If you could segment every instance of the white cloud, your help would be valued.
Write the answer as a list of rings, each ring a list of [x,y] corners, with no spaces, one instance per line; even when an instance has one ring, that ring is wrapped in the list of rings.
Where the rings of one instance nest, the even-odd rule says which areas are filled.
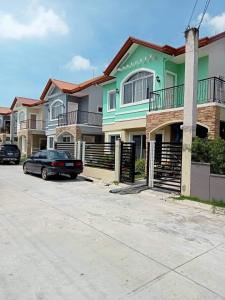
[[[54,33],[63,35],[68,34],[69,30],[68,26],[60,16],[56,14],[54,10],[41,6],[36,3],[32,3],[32,4],[27,10],[24,15],[23,21],[18,20],[18,18],[14,15],[9,13],[5,13],[0,11],[0,39],[10,39],[19,40],[27,38],[42,38]]]
[[[212,16],[207,13],[205,15],[203,21],[202,26],[209,30],[212,33],[218,33],[224,31],[225,31],[225,12],[224,12],[219,15],[215,16]],[[200,14],[198,17],[198,21],[200,21],[202,15]]]
[[[94,70],[97,68],[93,66],[92,65],[89,59],[83,57],[79,55],[75,55],[71,60],[66,66],[66,67],[72,71],[85,71]]]

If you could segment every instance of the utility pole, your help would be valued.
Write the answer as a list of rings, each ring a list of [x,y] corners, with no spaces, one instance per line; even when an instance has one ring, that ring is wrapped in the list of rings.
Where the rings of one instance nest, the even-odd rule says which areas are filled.
[[[185,74],[184,97],[184,109],[183,132],[182,160],[182,187],[181,191],[184,196],[190,196],[191,190],[191,159],[192,155],[191,150],[193,137],[197,136],[196,135],[197,108],[197,88],[198,66],[198,48],[199,30],[196,28],[188,28],[185,32],[185,37],[186,41],[185,48]]]

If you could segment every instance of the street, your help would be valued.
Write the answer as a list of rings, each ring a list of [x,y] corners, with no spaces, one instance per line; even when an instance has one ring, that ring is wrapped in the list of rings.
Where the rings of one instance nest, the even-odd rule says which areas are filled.
[[[87,182],[81,176],[78,180],[60,179],[45,181],[38,177],[23,174],[21,166],[0,165],[0,300],[51,300],[66,299],[70,300],[89,299],[161,299],[225,299],[225,215],[221,213],[214,213],[209,205],[193,203],[185,203],[168,199],[168,194],[152,191],[145,191],[140,194],[122,195],[109,193],[110,187],[100,182]]]

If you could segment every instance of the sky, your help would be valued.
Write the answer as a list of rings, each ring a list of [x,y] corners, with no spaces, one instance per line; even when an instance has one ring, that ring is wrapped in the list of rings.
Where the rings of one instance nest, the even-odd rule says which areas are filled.
[[[42,92],[49,78],[53,78],[70,82],[78,83],[101,74],[128,37],[132,36],[162,45],[167,44],[177,47],[184,44],[184,31],[187,25],[193,7],[196,0],[111,0],[8,0],[0,0],[0,106],[10,106],[15,96],[20,96],[38,99]],[[200,36],[210,36],[225,30],[225,5],[224,0],[211,0],[208,10],[200,30]],[[198,0],[196,8],[191,25],[197,25],[205,4],[205,0]]]

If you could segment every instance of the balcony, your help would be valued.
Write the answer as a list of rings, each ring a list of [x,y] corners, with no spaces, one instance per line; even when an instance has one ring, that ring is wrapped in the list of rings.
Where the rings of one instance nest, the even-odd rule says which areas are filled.
[[[93,126],[98,126],[98,127],[102,126],[102,113],[96,113],[92,112],[80,111],[76,110],[78,111],[74,111],[66,113],[60,114],[58,117],[58,126],[65,126],[69,125],[78,124]]]
[[[28,120],[21,121],[20,124],[19,129],[22,130],[26,129],[33,130],[37,130],[41,131],[45,130],[45,121],[41,120],[37,120],[27,119]]]
[[[7,128],[0,128],[0,134],[10,134],[10,128],[6,127]]]
[[[153,111],[171,109],[182,107],[184,106],[184,85],[180,85],[169,88],[163,89],[156,91],[150,93],[149,111]],[[219,78],[215,77],[204,79],[198,81],[197,100],[197,104],[202,104],[215,102],[220,103],[225,105],[225,81]]]

